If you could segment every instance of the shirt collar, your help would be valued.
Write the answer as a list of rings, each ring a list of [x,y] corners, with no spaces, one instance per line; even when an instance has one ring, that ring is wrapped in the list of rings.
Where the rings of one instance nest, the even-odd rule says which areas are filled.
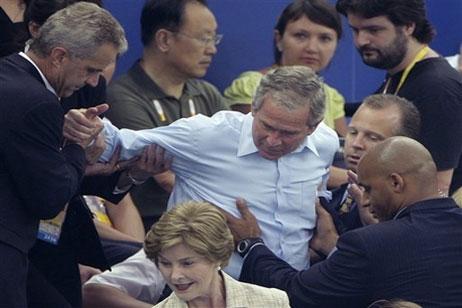
[[[239,157],[258,152],[258,149],[255,144],[253,138],[252,131],[253,121],[254,119],[252,113],[248,113],[244,118],[239,140],[239,144],[237,156]],[[316,156],[320,156],[313,141],[311,136],[306,136],[303,141],[292,153],[297,153],[301,152],[306,148],[310,149]]]
[[[151,99],[163,99],[169,97],[147,74],[141,66],[139,59],[133,66],[130,71],[131,75],[143,86],[143,88],[150,92],[149,94]],[[198,96],[202,94],[201,90],[197,88],[191,80],[185,81],[185,85],[183,90],[182,97],[186,95],[186,96],[191,97]]]
[[[21,56],[28,61],[35,67],[42,79],[47,89],[60,99],[55,90],[51,85],[45,76],[39,68],[35,63],[28,55],[23,52],[19,52],[20,57]]]

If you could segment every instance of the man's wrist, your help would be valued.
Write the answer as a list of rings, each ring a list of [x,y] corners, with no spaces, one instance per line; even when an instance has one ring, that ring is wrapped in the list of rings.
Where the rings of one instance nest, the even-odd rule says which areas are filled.
[[[264,245],[264,241],[259,237],[252,237],[254,238],[249,238],[243,239],[239,241],[238,242],[236,246],[236,251],[241,257],[245,258],[250,251],[255,247],[260,245]]]

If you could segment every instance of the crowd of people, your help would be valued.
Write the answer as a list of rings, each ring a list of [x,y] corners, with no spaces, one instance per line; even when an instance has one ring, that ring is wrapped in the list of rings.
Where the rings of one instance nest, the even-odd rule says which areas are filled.
[[[2,214],[0,218],[0,300],[7,307],[459,307],[462,303],[462,113],[462,75],[429,46],[436,32],[428,19],[424,0],[337,0],[335,7],[326,0],[293,0],[284,8],[274,26],[274,65],[244,72],[222,92],[203,79],[223,36],[217,34],[218,22],[204,0],[146,0],[140,18],[143,52],[128,72],[112,80],[117,58],[128,50],[124,29],[99,0],[0,0],[0,100],[5,108],[0,117],[0,195]],[[386,77],[375,93],[364,98],[350,120],[345,117],[345,98],[319,76],[331,61],[342,33],[342,14],[353,31],[353,42],[365,64],[385,71]],[[342,152],[341,165],[332,165]],[[346,141],[340,149],[339,137]]]

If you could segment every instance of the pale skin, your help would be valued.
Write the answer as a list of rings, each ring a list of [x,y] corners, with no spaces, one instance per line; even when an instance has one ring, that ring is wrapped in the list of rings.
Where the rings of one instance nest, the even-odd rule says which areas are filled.
[[[359,177],[358,184],[364,192],[363,198],[367,199],[371,204],[372,211],[377,214],[380,221],[389,220],[401,209],[417,202],[440,197],[435,178],[436,168],[430,154],[423,146],[410,138],[402,137],[391,137],[365,154],[359,165],[358,170]],[[241,215],[240,219],[222,210],[226,217],[228,225],[236,242],[242,239],[261,236],[261,232],[254,215],[250,211],[243,200],[239,200],[236,205]],[[336,245],[338,235],[331,217],[321,206],[317,205],[316,210],[318,217],[318,224],[316,230],[316,236],[312,238],[311,246],[316,246],[317,250],[325,255],[329,255]],[[384,147],[389,155],[382,157],[381,153],[385,151]],[[383,166],[378,172],[377,165]]]
[[[139,157],[123,162],[118,160],[118,153],[117,151],[108,163],[104,164],[97,163],[100,167],[95,168],[102,174],[109,174],[116,171],[122,170],[126,170],[121,176],[118,183],[118,187],[125,187],[131,183],[131,181],[128,176],[129,171],[131,177],[139,181],[143,181],[156,174],[164,172],[170,168],[171,160],[164,157],[165,152],[162,148],[155,145],[148,145]],[[64,131],[64,135],[67,139],[75,142],[93,134],[95,122],[102,124],[100,119],[96,116],[107,110],[107,104],[102,104],[97,106],[86,109],[75,109],[68,112],[65,117]]]
[[[347,17],[354,34],[354,42],[357,48],[367,45],[376,48],[384,45],[390,42],[396,32],[394,24],[385,16],[381,16],[370,18],[364,18],[355,14],[349,13]],[[403,60],[398,65],[386,70],[390,75],[404,70],[413,60],[417,54],[425,45],[416,40],[412,35],[415,29],[415,24],[411,23],[402,27],[402,30],[407,39],[407,51]],[[450,184],[452,179],[453,169],[439,170],[437,174],[438,183],[438,187],[442,194],[448,195]],[[439,55],[431,48],[424,58],[425,59],[438,57]],[[374,52],[370,52],[365,56],[372,58],[377,56]]]
[[[335,52],[338,41],[336,30],[313,22],[303,14],[299,19],[288,22],[284,33],[280,33],[276,30],[274,35],[277,47],[281,53],[281,65],[302,65],[307,66],[318,72],[324,69],[330,62]],[[335,119],[335,129],[340,136],[345,136],[346,132],[346,122],[344,117]]]
[[[214,16],[210,10],[204,6],[196,3],[188,2],[185,7],[183,22],[179,31],[187,35],[180,35],[166,29],[159,29],[154,35],[153,41],[149,45],[145,46],[140,64],[142,68],[151,79],[167,94],[179,99],[183,93],[184,88],[186,81],[192,78],[200,78],[204,76],[213,58],[217,51],[216,45],[212,43],[206,44],[202,43],[199,39],[215,37],[217,29],[217,23]],[[156,181],[166,192],[171,192],[175,181],[175,177],[173,173],[167,170],[166,172],[154,175]]]
[[[0,0],[0,6],[7,15],[11,21],[11,22],[15,23],[23,21],[23,17],[25,9],[25,3],[21,0]]]
[[[216,36],[217,24],[215,18],[210,10],[204,6],[193,2],[188,2],[185,7],[183,22],[179,31],[185,34],[184,36],[166,29],[161,29],[156,32],[153,40],[144,50],[141,62],[141,66],[148,76],[167,94],[177,98],[181,97],[186,81],[191,78],[200,78],[204,76],[213,58],[217,51],[215,44],[211,43],[205,45],[199,40],[203,38],[210,38]]]

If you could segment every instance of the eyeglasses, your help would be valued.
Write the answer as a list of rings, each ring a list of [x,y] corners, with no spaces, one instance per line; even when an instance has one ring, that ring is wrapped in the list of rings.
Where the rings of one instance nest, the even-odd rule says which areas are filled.
[[[205,36],[198,38],[199,37],[194,37],[182,32],[174,32],[176,33],[184,36],[191,39],[195,40],[199,42],[206,47],[211,45],[216,46],[220,43],[223,37],[223,34],[217,34],[213,36]]]

